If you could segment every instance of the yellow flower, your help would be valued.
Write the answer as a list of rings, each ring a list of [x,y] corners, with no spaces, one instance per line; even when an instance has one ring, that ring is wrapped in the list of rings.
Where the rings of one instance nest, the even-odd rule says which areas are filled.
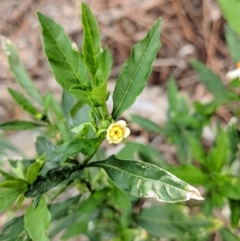
[[[130,130],[127,126],[126,128],[126,122],[123,120],[119,120],[121,121],[117,121],[117,122],[110,125],[107,130],[107,134],[106,136],[107,140],[109,143],[110,144],[115,143],[113,144],[117,144],[119,143],[130,134]]]

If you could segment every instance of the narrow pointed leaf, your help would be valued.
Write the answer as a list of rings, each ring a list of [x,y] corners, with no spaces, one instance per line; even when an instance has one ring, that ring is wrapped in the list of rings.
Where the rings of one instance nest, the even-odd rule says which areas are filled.
[[[61,26],[48,17],[41,13],[37,13],[37,14],[42,31],[44,50],[50,64],[53,73],[57,81],[64,89],[68,90],[75,85],[80,84],[86,86],[90,86],[90,81],[84,61],[81,53],[77,51],[72,48],[72,44]]]
[[[29,235],[33,240],[38,241],[48,241],[49,239],[47,236],[46,231],[50,223],[51,217],[51,215],[47,208],[46,202],[45,198],[41,198],[37,207],[35,209],[32,204],[29,206],[25,214],[24,219],[25,227],[27,230]]]
[[[97,55],[99,54],[100,50],[100,35],[97,22],[92,12],[88,6],[85,4],[83,2],[81,6],[82,10],[82,19],[81,17],[83,28],[84,33],[83,36],[84,40],[83,41],[83,45],[82,49],[83,49],[84,58],[85,62],[89,69],[92,76],[94,77],[96,73],[98,68],[97,59]]]
[[[150,30],[145,38],[135,45],[133,46],[130,57],[124,64],[122,69],[117,79],[117,80],[113,95],[113,108],[112,115],[115,120],[118,117],[135,102],[136,98],[140,94],[147,83],[147,81],[152,69],[152,64],[160,47],[160,31],[161,19],[158,19],[154,24]]]
[[[9,65],[12,72],[18,82],[21,86],[26,92],[27,94],[35,100],[42,105],[43,105],[43,100],[39,92],[36,87],[33,83],[25,69],[22,63],[17,50],[15,46],[12,44],[10,40],[3,37],[2,38],[4,48],[5,52],[5,53],[8,58]]]
[[[44,125],[42,125],[38,123],[27,121],[19,121],[15,120],[17,121],[11,121],[0,124],[0,129],[5,130],[27,130],[32,129],[43,126]]]
[[[140,161],[130,160],[121,160],[115,157],[116,156],[112,156],[107,159],[103,161],[99,162],[95,162],[88,165],[94,166],[101,167],[106,171],[110,178],[119,188],[132,194],[139,197],[153,197],[160,201],[173,202],[189,200],[190,198],[199,200],[203,199],[197,189],[191,186],[185,182],[179,179],[170,173],[152,164]]]
[[[31,114],[34,115],[38,114],[39,112],[26,97],[17,91],[13,89],[9,88],[8,89],[8,90],[12,97],[18,105],[19,105],[25,110]]]

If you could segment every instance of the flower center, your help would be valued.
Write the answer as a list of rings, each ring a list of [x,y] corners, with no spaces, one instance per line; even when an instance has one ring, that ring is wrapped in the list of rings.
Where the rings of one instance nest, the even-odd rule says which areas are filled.
[[[115,140],[115,141],[120,139],[123,138],[124,134],[124,133],[123,129],[119,126],[113,126],[111,130],[110,131],[110,135],[113,140]]]

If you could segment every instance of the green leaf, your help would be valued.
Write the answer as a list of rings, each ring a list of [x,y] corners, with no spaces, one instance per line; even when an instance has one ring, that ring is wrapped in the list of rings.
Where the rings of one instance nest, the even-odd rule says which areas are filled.
[[[232,178],[234,177],[226,179],[219,183],[218,188],[219,192],[226,197],[233,200],[240,200],[240,179],[238,178]]]
[[[51,217],[51,215],[47,208],[46,202],[45,198],[41,198],[39,203],[37,207],[35,209],[32,204],[29,206],[24,216],[24,219],[25,227],[27,230],[29,235],[33,240],[38,241],[48,241],[49,239],[46,234],[46,231],[50,223]]]
[[[10,40],[4,37],[2,37],[3,46],[4,46],[5,53],[8,58],[9,65],[12,72],[18,82],[21,86],[26,92],[27,94],[42,105],[43,105],[43,100],[39,92],[33,83],[25,69],[18,54],[16,47],[12,44]]]
[[[92,154],[95,151],[98,144],[100,140],[99,138],[94,139],[90,140],[82,138],[76,138],[76,139],[69,143],[65,143],[60,146],[56,148],[50,156],[50,158],[51,158],[57,157],[60,161],[60,162],[64,162],[65,161],[70,157],[78,154],[81,153],[87,156]]]
[[[182,181],[174,176],[168,172],[152,164],[146,163],[141,161],[129,160],[121,160],[115,157],[116,156],[112,156],[107,159],[103,161],[90,163],[90,166],[102,167],[107,173],[112,181],[121,189],[125,191],[129,192],[133,195],[139,197],[154,197],[159,201],[174,202],[188,200],[191,198],[201,200],[203,199],[197,189]]]
[[[223,227],[220,231],[221,236],[223,240],[224,241],[240,241],[240,238],[229,230],[230,229],[224,228]]]
[[[206,184],[207,181],[208,183],[208,176],[203,173],[200,169],[192,165],[189,165],[183,164],[180,166],[168,166],[167,169],[168,171],[184,181],[191,184],[202,184],[202,185]]]
[[[15,179],[13,180],[9,180],[2,182],[0,182],[0,188],[4,188],[19,189],[27,189],[28,184],[29,183],[22,179]]]
[[[12,180],[16,178],[14,176],[9,174],[9,173],[6,172],[1,169],[0,170],[0,174],[7,180]]]
[[[198,74],[200,78],[200,81],[206,86],[207,90],[213,94],[218,101],[224,101],[226,98],[226,90],[219,76],[213,73],[210,69],[206,67],[206,65],[199,61],[195,60],[190,62],[192,66]]]
[[[139,147],[138,143],[132,142],[128,142],[119,152],[117,155],[117,158],[127,160],[134,159],[135,155],[137,152],[139,148]]]
[[[100,105],[104,105],[106,103],[108,95],[107,94],[107,81],[104,81],[100,86],[96,87],[94,87],[91,93],[91,97]]]
[[[115,120],[127,109],[135,102],[136,98],[142,91],[145,86],[146,86],[148,78],[151,72],[152,64],[160,47],[160,41],[159,39],[160,35],[160,31],[161,19],[158,19],[153,25],[145,38],[135,45],[133,46],[130,57],[124,64],[120,73],[117,80],[113,95],[113,108],[112,115]]]
[[[66,166],[58,168],[54,168],[49,171],[44,175],[42,176],[38,176],[36,180],[34,182],[28,189],[24,194],[26,196],[24,197],[35,198],[37,202],[42,195],[49,190],[54,187],[55,187],[70,177],[73,172],[76,171],[76,167],[72,166]]]
[[[237,0],[227,0],[229,1],[223,0],[218,0],[218,2],[222,10],[224,18],[225,18],[232,29],[239,35],[240,35],[240,21],[239,17],[240,7],[240,2]]]
[[[40,127],[44,126],[39,123],[27,121],[22,121],[14,120],[16,121],[11,121],[0,124],[0,129],[5,130],[26,130],[33,129],[39,127]]]
[[[141,127],[146,130],[150,132],[153,132],[159,134],[163,134],[164,132],[164,130],[158,125],[154,122],[150,120],[147,118],[142,117],[137,115],[131,115],[130,118],[131,121],[136,123]]]
[[[39,173],[43,166],[45,161],[45,159],[39,159],[29,167],[25,176],[26,176],[26,178],[31,185],[35,180],[36,180],[38,175],[39,175]]]
[[[31,114],[34,115],[38,114],[39,112],[26,97],[17,91],[13,89],[9,88],[8,89],[8,90],[12,97],[18,105],[19,105],[25,110]]]
[[[96,73],[98,68],[97,59],[97,55],[99,54],[100,50],[100,35],[97,22],[93,14],[90,9],[86,4],[82,3],[81,5],[82,13],[82,19],[81,17],[83,28],[83,45],[82,49],[83,49],[84,58],[85,62],[89,69],[92,76],[94,77]]]
[[[231,212],[230,221],[231,219],[231,224],[232,228],[236,229],[238,226],[240,218],[240,200],[229,200],[230,208]]]
[[[236,34],[226,25],[224,29],[225,31],[225,35],[229,51],[232,59],[237,63],[240,61],[240,40]]]
[[[37,14],[42,31],[44,50],[49,62],[53,73],[57,81],[64,89],[69,90],[75,85],[90,86],[90,81],[85,64],[83,58],[82,54],[72,48],[71,42],[65,33],[62,27],[51,19],[43,14],[38,12]]]
[[[178,240],[198,240],[211,231],[211,229],[217,226],[214,221],[209,218],[208,219],[201,217],[190,218],[185,215],[181,207],[174,205],[162,205],[156,206],[156,205],[149,208],[143,209],[136,217],[137,223],[145,229],[146,229],[149,234],[155,237]]]
[[[0,212],[4,211],[6,209],[17,199],[19,195],[24,192],[24,189],[4,189],[0,188]]]
[[[227,163],[229,151],[229,145],[227,133],[223,130],[221,130],[217,135],[215,147],[211,148],[211,149],[208,154],[207,159],[207,165],[212,171],[216,171],[219,172],[226,163]]]
[[[21,216],[19,217],[13,218],[13,219],[6,223],[3,227],[2,232],[0,235],[0,240],[3,241],[31,241],[31,239],[29,238],[27,233],[25,229],[24,228],[24,223],[23,216]]]

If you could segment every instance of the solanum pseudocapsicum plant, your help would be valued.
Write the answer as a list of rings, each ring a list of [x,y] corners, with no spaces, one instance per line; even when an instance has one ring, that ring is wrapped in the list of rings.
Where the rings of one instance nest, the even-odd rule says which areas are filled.
[[[63,88],[63,109],[56,101],[50,91],[45,95],[41,95],[34,85],[23,67],[15,47],[9,40],[2,38],[6,54],[8,58],[10,67],[15,77],[26,93],[26,96],[13,89],[8,89],[15,101],[26,111],[30,113],[35,121],[12,121],[1,124],[0,128],[4,130],[22,130],[40,128],[42,135],[37,138],[36,147],[38,155],[34,161],[9,161],[13,172],[9,173],[0,169],[1,176],[5,179],[0,184],[0,210],[4,211],[18,198],[19,207],[26,198],[32,198],[33,200],[22,217],[15,218],[5,226],[0,237],[5,238],[17,234],[17,240],[48,240],[58,232],[53,230],[47,234],[47,229],[51,220],[57,219],[59,214],[62,218],[69,210],[65,206],[58,215],[55,210],[57,204],[52,204],[56,197],[71,185],[77,187],[80,191],[79,195],[66,201],[71,208],[73,203],[82,207],[82,199],[89,195],[94,200],[101,200],[97,205],[95,201],[92,209],[104,204],[107,189],[111,193],[113,189],[125,196],[118,188],[139,198],[144,197],[153,197],[160,201],[170,202],[185,201],[191,198],[201,200],[202,198],[198,190],[166,171],[152,164],[137,160],[122,160],[113,155],[99,162],[96,154],[101,143],[106,139],[111,144],[118,144],[131,133],[125,121],[118,119],[124,111],[130,107],[146,85],[148,77],[151,72],[151,66],[160,47],[160,31],[161,19],[157,20],[150,29],[145,38],[133,46],[129,59],[125,62],[117,79],[113,95],[109,97],[107,89],[107,81],[110,74],[112,63],[111,55],[107,47],[102,50],[97,22],[88,6],[82,2],[83,45],[81,51],[69,40],[62,27],[50,18],[41,13],[37,13],[42,32],[43,46],[53,74],[56,80]],[[84,228],[89,222],[89,215],[77,217],[73,215],[71,219]],[[106,103],[109,98],[113,98],[113,110],[109,115]],[[89,115],[88,121],[79,122],[80,117],[87,108]],[[59,192],[54,191],[46,192],[56,186],[61,187]],[[112,182],[107,181],[104,173],[101,169],[105,171]],[[64,236],[65,240],[70,234],[67,231]],[[54,145],[47,137],[54,139]],[[96,184],[96,178],[101,184]],[[12,228],[17,223],[17,229]],[[77,231],[81,234],[81,229]]]

